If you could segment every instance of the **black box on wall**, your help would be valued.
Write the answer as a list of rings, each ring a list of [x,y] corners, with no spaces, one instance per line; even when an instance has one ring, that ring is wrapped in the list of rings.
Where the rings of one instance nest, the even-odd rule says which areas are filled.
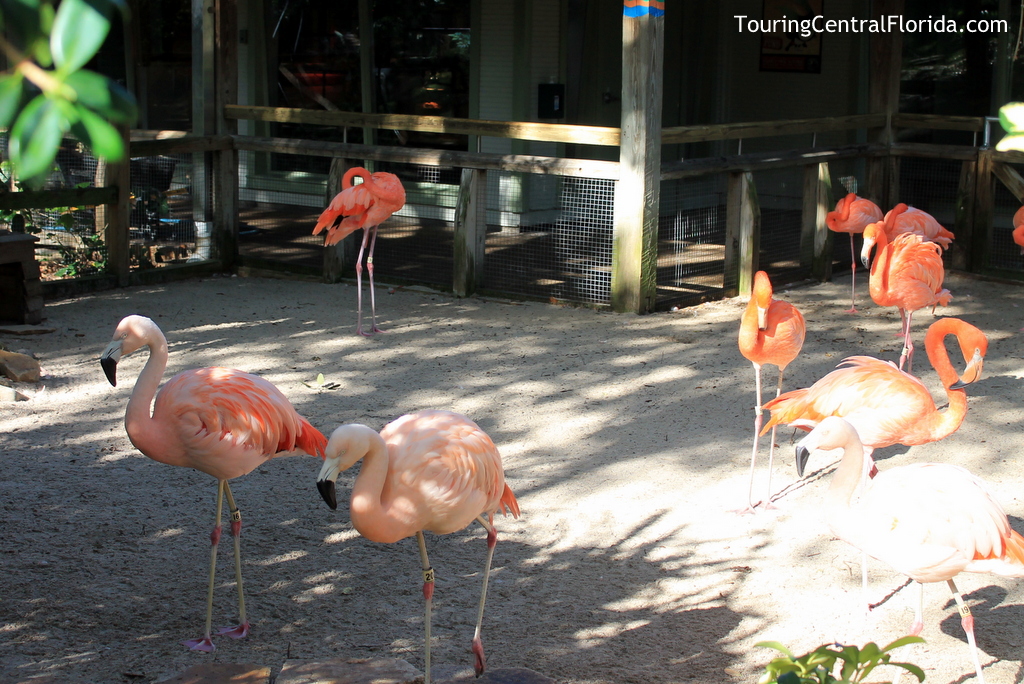
[[[549,84],[538,84],[538,118],[543,119],[553,119],[564,118],[565,88],[565,84],[559,84],[547,83]]]

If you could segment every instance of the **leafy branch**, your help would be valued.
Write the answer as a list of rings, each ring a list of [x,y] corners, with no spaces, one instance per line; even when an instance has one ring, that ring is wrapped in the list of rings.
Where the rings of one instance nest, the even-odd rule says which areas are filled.
[[[766,666],[758,684],[859,684],[879,665],[887,665],[901,668],[917,677],[919,682],[925,679],[924,671],[918,666],[908,663],[891,661],[890,651],[912,643],[924,643],[923,639],[916,636],[905,636],[880,649],[873,641],[862,648],[837,644],[825,644],[806,654],[797,657],[779,642],[769,641],[756,643],[757,647],[771,648],[784,655],[774,659]],[[840,679],[832,674],[837,662],[841,662]]]

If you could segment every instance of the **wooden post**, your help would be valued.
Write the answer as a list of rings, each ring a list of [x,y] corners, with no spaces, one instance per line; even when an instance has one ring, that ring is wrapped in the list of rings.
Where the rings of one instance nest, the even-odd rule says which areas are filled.
[[[457,297],[471,296],[480,286],[484,272],[486,227],[486,171],[474,169],[463,169],[455,215],[454,242],[453,289]]]
[[[892,115],[898,112],[902,48],[902,34],[897,30],[870,34],[868,112],[874,114],[879,113],[888,115],[885,128],[872,129],[868,130],[868,142],[879,142],[889,145],[893,142]],[[892,188],[891,167],[884,156],[868,159],[865,196],[872,198],[882,207],[892,206],[898,196],[889,194]],[[889,16],[904,15],[904,0],[873,0],[871,18],[887,24]]]
[[[648,6],[648,2],[636,2],[632,8],[624,2],[622,91],[620,145],[620,175],[614,194],[611,300],[614,311],[643,313],[654,310],[657,288],[657,242],[660,186],[662,87],[664,30],[663,4],[654,0]]]
[[[105,169],[103,182],[106,187],[114,186],[117,190],[116,204],[104,206],[102,216],[105,221],[104,236],[107,252],[107,272],[116,276],[118,285],[122,287],[129,285],[130,265],[129,250],[130,198],[131,194],[130,183],[130,163],[129,132],[127,126],[117,125],[118,130],[122,133],[125,155],[123,160],[115,163],[103,162]]]
[[[973,270],[972,248],[973,240],[973,227],[975,208],[975,198],[977,171],[977,161],[969,160],[962,163],[956,200],[955,217],[953,229],[956,238],[951,244],[949,250],[950,264],[952,268],[960,270]]]
[[[760,212],[756,189],[751,172],[729,172],[727,191],[724,296],[750,295],[754,275],[759,267],[760,229]]]
[[[232,147],[215,154],[213,198],[214,204],[214,230],[212,238],[214,253],[225,269],[233,269],[238,255],[239,206],[238,187],[238,152]],[[217,132],[223,134],[237,133],[237,121],[224,117],[224,105],[237,104],[238,82],[238,33],[237,0],[218,0],[216,4],[215,83]]]
[[[825,222],[825,217],[833,206],[830,173],[828,162],[806,166],[804,172],[801,243],[801,265],[809,266],[813,276],[823,282],[831,279],[833,236]]]
[[[216,132],[218,114],[216,105],[218,93],[215,82],[216,66],[216,20],[214,0],[191,0],[192,74],[192,132],[197,135],[209,135]],[[216,258],[212,251],[213,236],[211,228],[213,213],[210,191],[214,174],[211,154],[199,152],[192,155],[193,163],[191,182],[192,216],[195,225],[197,245],[196,258],[203,259]]]
[[[339,283],[354,265],[358,248],[357,240],[361,238],[361,230],[350,234],[334,245],[325,246],[324,250],[323,273],[323,280],[327,283]],[[341,181],[347,169],[358,164],[349,160],[338,158],[332,158],[325,194],[325,208],[341,190]]]
[[[994,205],[993,168],[993,150],[989,148],[979,149],[976,173],[976,186],[974,202],[974,220],[970,236],[971,262],[972,269],[983,269],[989,266],[989,247]]]
[[[372,8],[369,0],[358,0],[359,31],[360,41],[360,79],[362,112],[367,113],[376,113],[376,90],[374,78],[375,71],[374,64],[374,38]],[[377,132],[375,128],[369,127],[363,127],[363,145],[375,145],[377,141]],[[373,171],[372,167],[368,166],[368,170]]]

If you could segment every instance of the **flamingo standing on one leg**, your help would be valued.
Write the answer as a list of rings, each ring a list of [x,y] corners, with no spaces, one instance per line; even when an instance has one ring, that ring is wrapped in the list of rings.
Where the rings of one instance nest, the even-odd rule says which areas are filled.
[[[1015,213],[1012,219],[1013,226],[1012,239],[1021,249],[1021,254],[1024,255],[1024,205],[1015,212]]]
[[[926,306],[947,305],[951,299],[949,291],[942,288],[944,273],[940,247],[935,243],[925,242],[919,235],[908,233],[898,234],[893,242],[889,243],[887,235],[880,223],[874,223],[865,228],[862,252],[862,261],[867,268],[870,263],[869,291],[874,302],[880,306],[896,306],[900,312],[904,342],[899,363],[900,369],[906,361],[910,371],[912,361],[913,347],[910,331],[913,312]],[[877,246],[875,257],[871,262],[871,250]]]
[[[477,622],[472,644],[477,677],[485,670],[485,660],[481,636],[482,621],[490,566],[496,539],[493,514],[497,511],[519,517],[519,504],[505,481],[499,452],[489,436],[467,417],[453,412],[429,410],[403,416],[385,426],[379,434],[362,424],[340,425],[332,434],[327,444],[325,462],[318,477],[317,486],[326,503],[334,510],[337,506],[335,482],[339,474],[363,458],[363,465],[352,488],[350,511],[353,526],[364,537],[374,542],[391,543],[415,535],[418,541],[424,577],[425,619],[425,684],[430,682],[431,603],[434,585],[433,573],[428,560],[423,531],[445,534],[461,530],[477,519],[487,531],[487,555]]]
[[[972,616],[952,579],[961,572],[989,573],[1011,577],[1024,577],[1024,538],[1010,527],[1007,516],[982,480],[962,467],[946,464],[922,463],[898,467],[879,473],[853,501],[861,480],[865,457],[857,432],[850,423],[837,416],[825,419],[796,446],[797,469],[801,476],[811,451],[843,448],[844,454],[826,495],[824,515],[833,534],[920,583],[946,581],[960,609],[962,626],[969,642],[978,681],[984,682],[975,640]],[[920,606],[911,633],[917,635],[923,627]]]
[[[404,206],[406,199],[404,187],[396,175],[386,172],[376,172],[372,174],[363,167],[352,167],[343,175],[342,189],[321,214],[312,234],[316,235],[326,228],[325,246],[334,245],[359,228],[365,229],[356,262],[357,286],[357,333],[366,336],[382,331],[375,325],[375,306],[373,253],[379,225]],[[369,278],[372,321],[370,333],[364,333],[361,326],[361,290],[362,256],[372,231],[366,265]],[[353,184],[353,179],[357,176],[363,180],[361,184]]]
[[[856,254],[854,247],[854,233],[862,233],[868,224],[883,221],[883,212],[877,205],[868,199],[859,197],[854,193],[850,193],[838,202],[834,211],[829,212],[826,216],[826,226],[834,232],[844,232],[849,233],[851,258],[851,307],[847,312],[856,314],[855,299],[855,288]]]
[[[158,462],[192,468],[216,477],[218,485],[215,525],[213,529],[205,633],[202,638],[181,642],[193,650],[214,651],[211,635],[213,593],[223,500],[225,494],[230,508],[240,625],[217,632],[238,639],[248,634],[240,560],[241,517],[227,480],[246,474],[270,458],[300,449],[310,455],[323,455],[328,440],[297,413],[279,389],[265,379],[237,370],[214,367],[189,370],[175,375],[156,393],[168,361],[167,338],[150,318],[134,315],[124,318],[115,329],[113,339],[99,358],[109,383],[116,386],[116,369],[119,359],[147,346],[151,354],[138,378],[126,410],[125,425],[130,441],[145,455]]]
[[[773,291],[768,275],[762,270],[755,274],[751,297],[741,320],[738,343],[741,354],[754,365],[757,402],[755,409],[755,424],[748,492],[748,511],[753,511],[755,504],[752,495],[753,481],[763,412],[761,402],[761,369],[764,364],[774,364],[780,369],[776,397],[781,393],[784,370],[799,354],[805,338],[805,322],[801,313],[792,305],[783,301],[773,299]],[[775,433],[773,428],[771,438],[766,505],[770,502]]]
[[[927,241],[940,244],[943,250],[948,249],[950,242],[956,237],[953,233],[945,228],[930,214],[924,211],[913,207],[909,207],[904,203],[899,203],[884,216],[885,231],[890,242],[894,241],[897,236],[903,233],[913,233],[919,235]]]
[[[929,391],[919,379],[899,369],[892,363],[866,356],[848,357],[837,368],[807,388],[790,391],[765,404],[771,415],[761,434],[780,423],[808,430],[830,416],[841,416],[855,426],[869,457],[874,449],[899,444],[913,446],[943,439],[958,429],[966,415],[968,405],[965,387],[980,378],[988,343],[986,336],[976,327],[957,318],[943,318],[934,322],[927,331],[925,345],[928,357],[946,391],[949,404],[945,411],[939,411]],[[944,344],[945,336],[956,336],[967,366],[959,378],[951,363]]]

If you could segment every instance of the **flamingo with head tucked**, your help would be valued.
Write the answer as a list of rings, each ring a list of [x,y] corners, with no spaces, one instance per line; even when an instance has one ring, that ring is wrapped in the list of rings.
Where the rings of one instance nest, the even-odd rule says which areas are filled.
[[[844,454],[825,498],[824,517],[834,535],[920,583],[946,581],[960,609],[962,626],[968,639],[978,681],[984,683],[974,635],[973,618],[953,579],[961,572],[990,573],[1010,577],[1024,577],[1024,538],[1011,528],[1006,514],[982,480],[963,468],[950,464],[920,463],[893,468],[876,475],[856,498],[866,457],[856,429],[847,421],[833,415],[821,421],[796,447],[797,472],[802,476],[810,452],[843,448]],[[923,627],[920,601],[911,634],[918,635]]]
[[[425,608],[425,684],[430,682],[431,607],[435,575],[429,564],[423,531],[446,534],[463,529],[476,519],[487,531],[487,552],[482,590],[472,648],[477,676],[483,673],[485,666],[481,629],[490,567],[497,536],[492,514],[499,511],[519,517],[518,501],[505,481],[500,454],[490,437],[466,416],[447,411],[427,410],[403,416],[385,426],[379,434],[367,426],[356,424],[339,426],[327,443],[325,460],[316,484],[326,503],[334,510],[337,506],[335,482],[339,474],[360,460],[364,461],[351,491],[350,514],[354,528],[364,537],[374,542],[391,543],[416,535],[423,569]]]
[[[899,362],[901,370],[905,363],[912,363],[913,347],[910,331],[913,312],[926,306],[947,305],[951,299],[949,291],[942,288],[944,268],[941,256],[941,248],[935,243],[925,241],[919,235],[912,233],[898,234],[890,245],[887,234],[879,222],[866,226],[862,251],[862,261],[867,268],[870,263],[869,291],[874,302],[880,306],[896,306],[900,313],[904,343]],[[871,250],[878,247],[872,262]]]
[[[115,328],[113,339],[99,358],[110,385],[115,385],[118,360],[145,346],[151,352],[132,392],[125,415],[125,428],[132,443],[145,455],[158,462],[196,469],[218,479],[215,525],[210,537],[212,543],[207,603],[205,636],[182,643],[194,650],[214,651],[211,635],[213,593],[223,500],[226,495],[231,517],[240,624],[217,632],[236,639],[247,635],[250,627],[246,617],[240,558],[241,517],[227,480],[247,474],[268,459],[299,450],[311,455],[323,455],[328,440],[296,412],[282,392],[265,379],[237,370],[215,367],[188,370],[175,375],[156,392],[168,362],[168,346],[162,331],[151,319],[136,315],[125,317]]]
[[[942,226],[931,214],[914,207],[910,207],[904,203],[899,203],[888,212],[883,219],[887,236],[890,242],[894,241],[897,236],[904,233],[913,233],[921,236],[924,240],[937,243],[945,250],[955,237],[953,233]]]
[[[406,199],[404,187],[396,175],[386,172],[371,173],[362,167],[352,167],[342,177],[342,189],[321,214],[313,231],[314,236],[327,229],[325,246],[334,245],[359,228],[365,229],[356,262],[357,286],[357,333],[366,337],[381,331],[375,324],[375,306],[373,253],[379,225],[404,206]],[[366,265],[369,278],[372,319],[370,333],[363,333],[361,322],[361,289],[362,257],[372,231]],[[363,181],[358,184],[352,184],[357,176]]]
[[[827,227],[834,232],[844,232],[849,234],[851,258],[851,307],[847,312],[856,314],[855,299],[855,288],[856,254],[854,247],[854,233],[862,233],[868,224],[883,220],[883,212],[876,204],[865,198],[861,198],[854,193],[850,193],[837,203],[835,210],[828,212],[825,219]]]
[[[792,305],[783,301],[773,299],[773,291],[768,275],[762,270],[755,274],[751,297],[741,320],[738,342],[741,354],[751,362],[754,368],[757,403],[755,407],[755,424],[748,489],[748,511],[753,511],[755,506],[752,491],[758,444],[763,417],[761,385],[761,369],[764,364],[774,364],[780,369],[776,396],[780,395],[785,368],[799,355],[805,338],[805,322],[801,313]],[[767,493],[764,500],[767,506],[771,497],[771,478],[773,463],[775,433],[773,428],[771,437]]]
[[[1024,206],[1021,206],[1015,213],[1012,219],[1013,228],[1012,235],[1013,242],[1021,248],[1021,254],[1024,255]]]

